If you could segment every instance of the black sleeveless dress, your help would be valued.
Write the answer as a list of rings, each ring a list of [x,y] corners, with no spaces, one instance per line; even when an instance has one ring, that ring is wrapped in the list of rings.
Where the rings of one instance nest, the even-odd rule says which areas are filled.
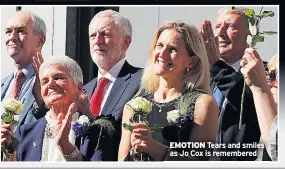
[[[145,98],[152,103],[152,111],[148,114],[146,119],[150,125],[158,125],[164,128],[159,132],[152,132],[152,137],[157,141],[169,147],[171,142],[187,142],[191,133],[192,126],[194,119],[194,110],[196,101],[199,96],[207,92],[200,90],[192,90],[194,91],[189,91],[183,94],[177,98],[169,102],[163,103],[156,102],[153,98],[153,94],[149,94],[142,91],[137,97],[141,97]],[[168,119],[168,113],[171,112],[180,114],[176,116],[179,116],[175,123],[171,123]],[[179,152],[184,149],[172,149]]]

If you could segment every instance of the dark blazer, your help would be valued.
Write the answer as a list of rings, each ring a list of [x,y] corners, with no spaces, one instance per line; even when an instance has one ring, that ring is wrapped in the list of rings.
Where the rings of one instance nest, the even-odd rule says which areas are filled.
[[[227,151],[250,151],[254,152],[258,148],[243,148],[243,144],[249,143],[251,144],[255,143],[259,143],[260,137],[260,131],[255,108],[252,93],[248,86],[246,86],[245,93],[243,109],[243,113],[242,126],[239,130],[239,124],[241,104],[241,97],[243,88],[244,80],[243,76],[240,72],[236,72],[233,68],[222,61],[216,62],[211,69],[211,86],[212,90],[216,85],[227,100],[225,108],[220,110],[219,121],[218,133],[216,143],[225,143],[227,147],[229,143],[239,143],[241,148],[232,149],[222,148],[216,150]],[[257,156],[246,156],[248,157],[240,156],[221,156],[219,157],[212,157],[212,160],[217,160],[236,161],[240,160],[244,161],[251,160],[255,160]]]
[[[46,109],[44,106],[40,108],[36,102],[35,97],[34,97],[32,92],[33,90],[33,85],[32,85],[27,92],[23,101],[23,107],[21,112],[19,116],[19,125],[25,124],[28,123],[33,122],[42,117],[45,115]],[[3,100],[6,93],[11,82],[13,78],[13,74],[9,75],[9,76],[2,79],[1,80],[1,101]],[[15,132],[18,126],[14,129]],[[35,76],[31,77],[34,78],[35,78]]]
[[[117,122],[117,137],[113,142],[114,150],[115,154],[109,153],[113,151],[105,151],[102,149],[96,151],[95,153],[98,161],[117,161],[118,149],[121,136],[121,121],[122,117],[123,109],[125,105],[137,92],[139,88],[142,74],[142,70],[143,69],[131,66],[126,60],[112,88],[104,106],[102,110],[102,115],[107,115],[112,114],[115,118]],[[97,85],[97,77],[84,86],[84,89],[90,100]]]
[[[17,152],[17,161],[40,161],[41,159],[42,152],[42,148],[44,133],[47,122],[45,118],[42,118],[37,121],[30,123],[22,125],[17,129],[15,136],[18,140],[20,144],[19,145]],[[88,140],[88,139],[83,142],[85,144],[81,144],[81,137],[77,137],[75,143],[78,148],[83,156],[83,160],[86,161],[92,160],[92,156],[94,153],[94,148],[93,150],[87,147],[87,143],[91,143],[93,141]]]

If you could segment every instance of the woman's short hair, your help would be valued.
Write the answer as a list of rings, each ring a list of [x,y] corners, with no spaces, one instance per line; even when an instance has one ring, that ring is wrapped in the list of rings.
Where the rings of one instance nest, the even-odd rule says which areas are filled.
[[[185,69],[185,74],[183,77],[183,83],[187,90],[200,89],[205,91],[210,92],[210,71],[208,58],[204,41],[198,30],[195,26],[187,24],[183,22],[179,21],[175,21],[173,22],[167,22],[159,27],[154,37],[152,45],[150,51],[150,56],[148,60],[142,77],[141,86],[146,92],[150,93],[154,93],[158,87],[159,83],[159,77],[154,72],[154,65],[153,58],[152,54],[155,48],[158,39],[161,34],[164,30],[174,30],[180,34],[185,43],[185,47],[190,58],[194,55],[199,58],[194,67],[187,71]]]
[[[78,63],[71,58],[67,56],[52,56],[44,60],[39,69],[39,75],[41,80],[42,73],[45,71],[48,71],[54,68],[54,66],[64,66],[67,70],[68,73],[71,77],[76,85],[80,85],[79,84],[83,85],[83,76],[82,71]]]

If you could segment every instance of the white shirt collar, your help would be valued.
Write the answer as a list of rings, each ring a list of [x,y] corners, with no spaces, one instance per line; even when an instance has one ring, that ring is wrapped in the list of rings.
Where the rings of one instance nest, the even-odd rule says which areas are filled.
[[[106,76],[102,76],[99,70],[98,71],[98,76],[97,81],[98,83],[101,77],[104,77],[108,79],[114,83],[118,75],[122,68],[124,63],[125,63],[125,58],[122,59],[113,66],[105,75]]]
[[[240,68],[240,65],[241,59],[239,60],[230,66],[233,67],[237,72]]]

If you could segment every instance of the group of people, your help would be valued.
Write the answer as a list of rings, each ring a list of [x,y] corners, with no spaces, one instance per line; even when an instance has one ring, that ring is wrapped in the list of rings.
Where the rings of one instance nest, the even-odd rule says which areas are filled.
[[[16,128],[11,124],[1,124],[1,146],[2,160],[16,161],[139,161],[142,154],[147,154],[148,160],[153,161],[212,160],[234,161],[255,160],[257,156],[176,156],[170,155],[184,151],[191,151],[191,148],[180,149],[170,148],[170,142],[210,142],[218,144],[249,143],[258,143],[262,137],[267,151],[272,160],[277,160],[277,126],[277,118],[278,88],[276,58],[267,74],[264,67],[263,61],[256,50],[248,47],[246,39],[249,34],[248,20],[242,11],[225,8],[219,11],[216,23],[213,31],[211,22],[207,20],[203,21],[199,31],[195,26],[179,21],[168,22],[159,27],[154,37],[148,60],[144,69],[132,66],[126,61],[125,56],[132,39],[132,26],[129,20],[119,13],[112,10],[101,11],[94,16],[89,25],[89,40],[92,59],[98,67],[98,76],[84,86],[82,71],[80,67],[74,60],[67,56],[53,56],[43,60],[41,50],[45,42],[46,27],[44,21],[33,13],[25,11],[16,12],[8,20],[5,30],[5,42],[8,53],[15,60],[15,70],[13,74],[1,80],[1,100],[12,97],[21,101],[24,106],[20,114],[14,117],[20,122]],[[71,126],[82,114],[91,118],[95,117],[112,115],[116,122],[116,137],[107,145],[98,148],[96,140],[97,133],[89,133],[92,137],[83,138],[76,136]],[[146,117],[147,122],[135,123],[132,130],[125,129],[121,124],[132,122],[133,113],[128,107],[128,103],[131,99],[141,97],[149,101],[153,107]],[[7,147],[12,143],[13,137],[17,138],[19,145],[17,151],[12,154],[7,153]],[[206,147],[201,151],[234,151],[225,147],[215,148]],[[152,132],[150,125],[159,125],[163,130]],[[241,148],[233,149],[237,151],[256,151],[257,148]],[[244,104],[241,108],[241,99],[245,82]],[[242,108],[244,112],[240,128],[240,112]],[[14,95],[16,89],[20,94]]]

